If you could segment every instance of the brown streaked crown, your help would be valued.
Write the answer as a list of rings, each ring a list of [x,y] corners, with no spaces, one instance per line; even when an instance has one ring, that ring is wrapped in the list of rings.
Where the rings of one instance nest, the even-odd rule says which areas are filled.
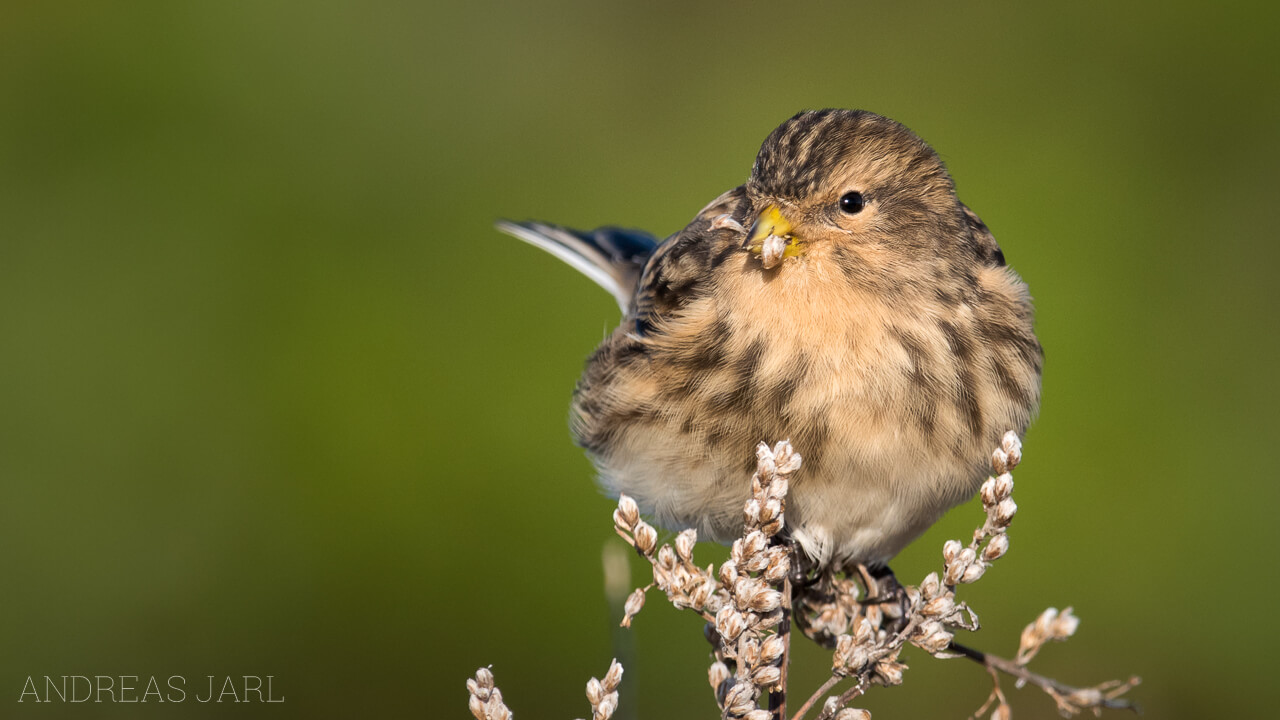
[[[833,175],[851,161],[863,163],[869,175],[885,179],[894,178],[897,184],[905,183],[953,192],[953,185],[944,165],[932,148],[904,125],[879,115],[861,110],[826,109],[800,112],[776,128],[764,141],[756,158],[749,183],[756,192],[773,197],[797,200],[805,198],[827,186]]]

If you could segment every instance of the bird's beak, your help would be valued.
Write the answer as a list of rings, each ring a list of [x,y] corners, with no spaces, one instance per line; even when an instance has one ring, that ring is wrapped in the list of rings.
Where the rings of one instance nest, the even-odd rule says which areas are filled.
[[[776,267],[785,257],[796,257],[804,254],[804,246],[793,233],[793,226],[785,217],[777,205],[769,204],[759,215],[748,233],[742,247],[761,259],[763,267],[767,270]]]
[[[777,205],[769,204],[759,215],[751,227],[743,246],[746,249],[758,250],[769,236],[774,235],[791,240],[792,225],[782,214]]]

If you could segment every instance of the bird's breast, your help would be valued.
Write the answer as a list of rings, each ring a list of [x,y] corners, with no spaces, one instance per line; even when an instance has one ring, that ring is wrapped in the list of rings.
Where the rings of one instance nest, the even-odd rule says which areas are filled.
[[[621,329],[602,346],[588,366],[575,397],[575,434],[592,455],[607,489],[630,494],[667,527],[698,527],[704,536],[727,541],[738,535],[757,443],[789,439],[805,460],[793,482],[787,522],[815,555],[885,560],[946,510],[974,493],[986,456],[1006,429],[1024,430],[1031,411],[1001,398],[993,368],[996,361],[978,342],[978,315],[967,305],[941,306],[934,297],[873,295],[853,286],[836,269],[797,262],[770,273],[754,270],[742,256],[739,268],[729,267],[717,290],[694,299],[642,338]]]

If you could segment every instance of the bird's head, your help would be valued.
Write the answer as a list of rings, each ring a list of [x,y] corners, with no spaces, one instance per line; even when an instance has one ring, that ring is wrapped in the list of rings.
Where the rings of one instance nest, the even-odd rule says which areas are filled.
[[[929,261],[949,255],[948,241],[963,233],[964,213],[946,168],[932,148],[903,125],[873,113],[856,110],[803,111],[783,123],[766,138],[756,158],[746,191],[751,204],[752,226],[743,245],[756,253],[765,253],[765,267],[772,267],[766,246],[772,240],[775,257],[785,247],[784,257],[804,255],[821,249],[824,256],[837,248],[844,257],[887,254],[899,263],[912,260]]]

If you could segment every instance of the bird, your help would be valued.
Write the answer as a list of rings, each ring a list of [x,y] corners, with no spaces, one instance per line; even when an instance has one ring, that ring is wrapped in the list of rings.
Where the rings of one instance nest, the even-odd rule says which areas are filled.
[[[767,135],[744,183],[714,198],[681,230],[662,241],[643,231],[611,227],[582,231],[542,222],[499,221],[497,228],[563,259],[615,296],[624,318],[591,355],[573,392],[570,420],[572,435],[589,457],[607,494],[631,496],[645,515],[669,530],[696,529],[698,537],[728,544],[741,535],[758,443],[788,438],[804,461],[786,497],[786,531],[811,566],[820,569],[881,568],[951,508],[973,497],[990,471],[991,454],[1007,430],[1023,435],[1039,409],[1044,354],[1034,330],[1034,310],[1027,286],[1010,267],[987,225],[957,197],[953,179],[935,150],[903,124],[866,110],[828,109],[796,113]]]

